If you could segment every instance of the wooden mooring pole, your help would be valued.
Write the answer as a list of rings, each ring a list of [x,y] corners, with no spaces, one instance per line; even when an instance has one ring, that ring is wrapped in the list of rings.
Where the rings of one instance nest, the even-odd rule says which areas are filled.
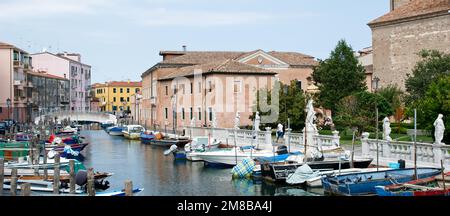
[[[132,181],[128,180],[126,181],[125,182],[125,195],[128,196],[133,196],[133,186]]]
[[[70,173],[70,194],[75,194],[75,160],[71,160],[69,161]]]
[[[0,158],[0,196],[4,195],[3,194],[3,190],[4,176],[4,159],[2,158]]]
[[[17,168],[12,168],[11,173],[11,187],[10,191],[12,196],[16,196],[17,194],[17,179],[18,181],[17,172],[18,172]]]
[[[93,168],[89,168],[88,170],[87,177],[88,177],[87,188],[88,196],[95,196],[95,190],[94,175]]]
[[[60,178],[60,156],[58,152],[55,156],[54,170],[53,185],[53,194],[59,194]]]

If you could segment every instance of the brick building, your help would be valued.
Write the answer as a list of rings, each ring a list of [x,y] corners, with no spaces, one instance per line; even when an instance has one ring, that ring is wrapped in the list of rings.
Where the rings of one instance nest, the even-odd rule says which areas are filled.
[[[372,30],[373,64],[373,79],[379,79],[379,88],[384,87],[389,84],[397,84],[400,88],[405,89],[405,81],[420,58],[417,54],[424,49],[433,49],[448,53],[450,52],[450,4],[449,0],[391,0],[391,11],[388,13],[372,21],[368,24]]]
[[[175,126],[178,128],[189,125],[192,118],[196,118],[196,126],[211,126],[214,112],[217,122],[217,127],[233,128],[236,111],[241,113],[241,126],[252,125],[249,117],[252,113],[252,108],[256,100],[255,96],[258,89],[265,88],[271,89],[274,81],[279,80],[284,83],[288,83],[292,80],[298,80],[303,90],[307,89],[308,80],[317,62],[314,57],[299,53],[291,52],[266,52],[262,50],[257,50],[250,52],[203,52],[181,51],[161,51],[160,54],[164,59],[142,74],[142,100],[141,121],[148,125],[156,125],[162,128],[166,127],[171,129]]]

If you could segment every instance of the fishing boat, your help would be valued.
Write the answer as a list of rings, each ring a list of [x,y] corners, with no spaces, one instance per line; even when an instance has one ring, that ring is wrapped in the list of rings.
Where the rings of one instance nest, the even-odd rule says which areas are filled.
[[[170,134],[165,135],[162,133],[158,132],[156,133],[155,134],[155,139],[149,140],[148,141],[149,144],[157,146],[161,146],[169,148],[173,145],[175,145],[181,148],[184,148],[185,145],[191,142],[191,140],[187,137],[180,136],[174,135],[168,135]]]
[[[368,172],[352,174],[346,174],[322,178],[322,183],[324,190],[327,194],[338,195],[356,196],[371,195],[376,195],[376,186],[386,186],[404,183],[411,181],[415,178],[415,168],[409,168],[407,169],[400,169],[380,171]],[[441,174],[441,169],[437,168],[417,168],[417,179],[423,179],[435,176]]]
[[[332,170],[347,169],[351,168],[350,160],[333,159],[327,159],[319,161],[311,161],[299,163],[293,163],[289,161],[275,162],[261,162],[261,174],[264,179],[272,182],[281,183],[285,183],[288,176],[294,173],[300,167],[306,164],[313,170]],[[372,158],[357,158],[353,161],[354,165],[354,168],[366,168],[370,165],[373,160]]]
[[[123,136],[123,132],[122,132],[124,128],[123,126],[111,126],[113,127],[108,127],[107,130],[108,134],[112,136]]]
[[[195,162],[201,161],[203,160],[199,157],[195,156],[196,151],[197,152],[214,151],[220,149],[233,148],[230,146],[224,145],[219,141],[206,136],[204,137],[197,137],[193,138],[191,142],[185,145],[184,150],[183,152],[179,150],[175,153],[179,154],[177,155],[176,156],[174,151],[174,156],[176,157],[183,153],[186,155],[186,159]]]
[[[268,157],[274,155],[273,151],[265,150],[260,150],[250,146],[251,147],[236,147],[229,149],[219,149],[214,151],[196,152],[190,155],[199,158],[204,161],[206,166],[220,166],[229,167],[237,165],[241,161],[246,158]]]
[[[450,196],[450,184],[446,184],[445,178],[442,182],[438,178],[438,176],[428,178],[415,180],[407,182],[402,184],[398,184],[386,186],[376,186],[375,189],[378,196]],[[446,176],[450,176],[450,171],[444,175]]]
[[[141,142],[145,144],[149,144],[151,140],[155,139],[156,136],[155,135],[152,131],[145,131],[140,134],[140,138]]]
[[[36,192],[42,195],[48,194],[49,195],[53,193],[53,181],[30,180],[18,180],[17,183],[17,190],[20,191],[22,187],[21,186],[21,185],[26,183],[30,183],[31,187],[30,188],[31,191]],[[95,196],[124,196],[126,195],[125,190],[121,190],[119,191],[113,191],[109,192],[103,191],[96,192]],[[87,196],[87,193],[85,191],[85,187],[82,187],[78,185],[76,185],[75,194],[75,196]],[[70,189],[66,186],[59,189],[59,192],[64,195],[64,194],[68,194],[70,193]],[[11,181],[7,180],[6,180],[3,185],[3,189],[8,190],[12,189],[11,188]],[[135,188],[132,192],[134,196],[135,195],[143,191],[145,189],[143,188]]]
[[[140,139],[141,135],[141,133],[145,131],[145,128],[139,125],[127,125],[127,126],[123,128],[122,132],[124,137],[128,139],[135,140]]]
[[[16,160],[22,157],[28,156],[29,154],[29,148],[30,146],[29,142],[5,141],[4,142],[0,142],[0,158],[4,158],[5,161],[11,161]]]

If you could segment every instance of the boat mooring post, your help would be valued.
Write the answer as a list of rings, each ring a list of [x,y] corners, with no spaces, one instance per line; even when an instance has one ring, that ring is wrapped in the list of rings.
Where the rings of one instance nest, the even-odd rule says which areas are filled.
[[[29,183],[25,183],[21,185],[20,188],[21,188],[21,192],[22,196],[30,196],[31,192],[31,184]]]
[[[87,174],[88,179],[87,184],[87,188],[88,196],[95,196],[95,192],[94,175],[93,168],[89,168]]]
[[[69,161],[70,173],[70,194],[75,194],[75,160],[71,160]]]
[[[4,174],[4,159],[2,158],[0,158],[0,196],[4,195],[3,194],[3,190]]]
[[[12,168],[11,173],[11,190],[10,188],[11,194],[12,196],[16,196],[17,194],[17,175],[18,169],[16,168]]]
[[[443,188],[445,192],[446,190],[446,184],[445,173],[445,169],[444,165],[443,160],[439,161],[441,162],[441,167],[442,171],[441,172],[443,184]]]
[[[414,177],[417,181],[418,178],[417,171],[417,139],[417,111],[418,110],[414,109]]]
[[[125,183],[125,195],[128,196],[133,196],[133,185],[131,180],[126,180]]]
[[[376,154],[377,158],[377,173],[379,170],[379,143],[378,138],[379,140],[378,133],[379,130],[378,125],[378,121],[379,117],[378,114],[379,116],[378,111],[378,107],[376,107],[376,144],[377,156]]]
[[[58,152],[55,156],[54,169],[53,186],[53,194],[59,194],[60,176],[60,155]]]

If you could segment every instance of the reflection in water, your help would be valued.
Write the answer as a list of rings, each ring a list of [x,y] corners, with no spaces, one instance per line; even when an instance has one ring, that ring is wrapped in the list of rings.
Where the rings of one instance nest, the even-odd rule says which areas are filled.
[[[142,144],[138,141],[133,141],[127,140],[122,137],[110,136],[105,132],[101,130],[99,131],[83,131],[82,135],[86,137],[90,143],[83,152],[85,157],[84,164],[87,168],[94,167],[95,171],[110,172],[115,173],[112,177],[108,179],[111,184],[110,190],[114,190],[123,189],[125,180],[132,180],[134,187],[143,187],[146,189],[139,195],[174,196],[194,196],[198,195],[205,196],[271,196],[278,194],[276,186],[264,182],[245,179],[238,179],[232,180],[231,175],[231,169],[223,169],[205,168],[202,162],[192,162],[180,160],[175,161],[172,155],[168,156],[163,155],[165,148],[155,146]],[[308,192],[300,195],[310,195]]]

